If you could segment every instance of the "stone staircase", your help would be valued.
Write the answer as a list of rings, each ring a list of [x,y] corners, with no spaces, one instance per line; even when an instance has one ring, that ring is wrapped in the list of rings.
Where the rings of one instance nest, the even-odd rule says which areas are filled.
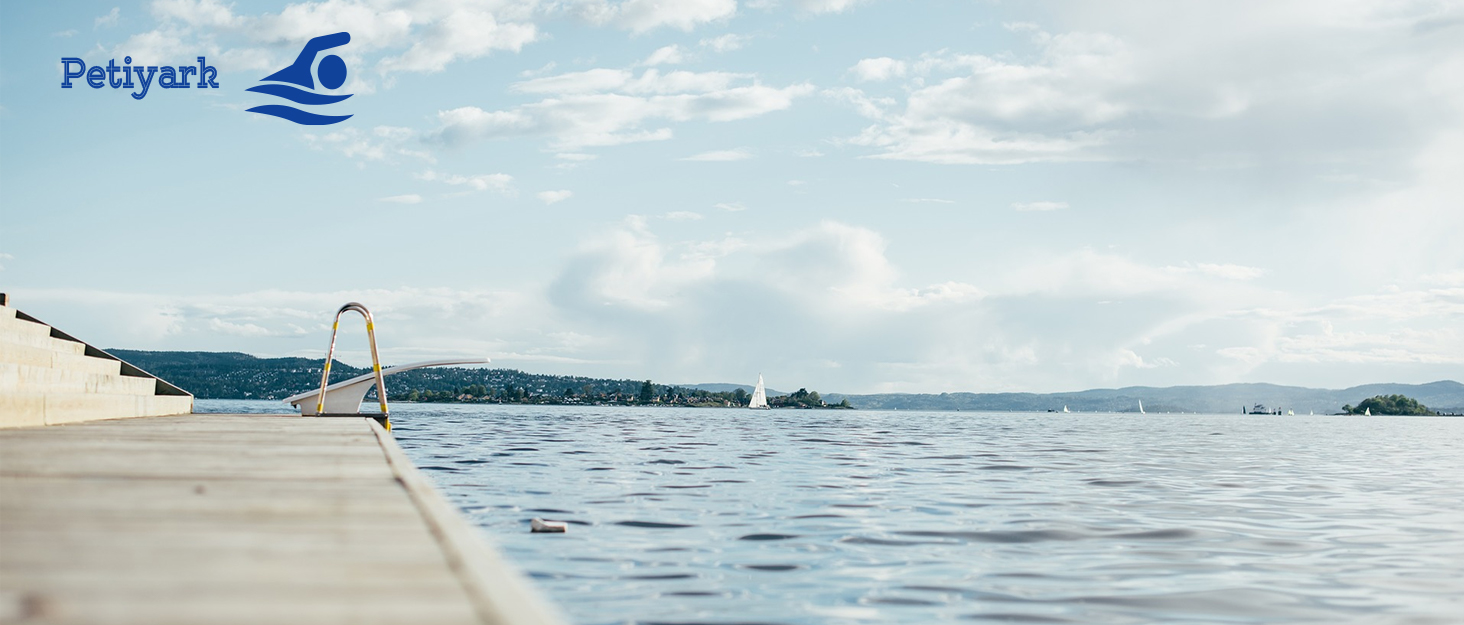
[[[94,420],[191,413],[193,404],[192,395],[138,368],[46,324],[12,307],[4,294],[0,294],[0,428],[52,425]]]

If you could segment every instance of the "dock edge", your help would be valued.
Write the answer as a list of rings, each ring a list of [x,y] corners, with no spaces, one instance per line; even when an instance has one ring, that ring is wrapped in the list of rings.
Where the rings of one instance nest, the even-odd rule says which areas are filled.
[[[449,566],[461,581],[481,620],[490,625],[562,625],[566,622],[525,578],[486,543],[479,529],[469,523],[455,507],[445,499],[429,480],[410,460],[391,434],[373,419],[366,418],[382,449],[391,470],[418,508],[431,533],[438,542]]]

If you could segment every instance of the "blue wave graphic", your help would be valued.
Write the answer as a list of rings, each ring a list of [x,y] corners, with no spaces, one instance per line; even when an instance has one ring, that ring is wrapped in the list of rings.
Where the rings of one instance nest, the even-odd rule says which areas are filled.
[[[349,119],[353,115],[337,116],[318,115],[283,105],[264,105],[247,109],[247,112],[253,112],[278,117],[302,125],[326,125],[340,122]]]
[[[336,103],[351,97],[354,94],[334,95],[320,94],[303,90],[298,88],[283,84],[264,84],[247,89],[247,91],[256,92],[283,98],[299,104],[308,105],[320,105]]]
[[[348,44],[351,39],[347,31],[315,37],[308,41],[294,62],[289,66],[268,76],[262,80],[288,83],[304,88],[282,84],[263,84],[247,89],[247,91],[275,96],[301,105],[314,106],[334,104],[349,98],[354,94],[330,95],[315,92],[316,73],[323,88],[333,90],[339,88],[344,84],[348,71],[344,61],[338,55],[329,55],[320,60],[317,68],[315,59],[323,51]],[[350,119],[352,115],[329,116],[311,113],[286,105],[260,105],[246,111],[277,117],[301,125],[326,125],[338,123]]]

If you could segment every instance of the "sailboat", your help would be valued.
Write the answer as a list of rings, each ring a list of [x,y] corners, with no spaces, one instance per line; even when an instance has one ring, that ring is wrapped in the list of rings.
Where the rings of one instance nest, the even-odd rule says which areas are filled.
[[[1062,411],[1064,413],[1070,413],[1070,412],[1067,406],[1065,404]]]
[[[1370,407],[1368,408],[1366,408],[1365,411],[1364,416],[1371,416]]]
[[[766,394],[763,377],[759,374],[758,382],[754,390],[748,406],[749,409],[761,409],[765,410],[770,409],[766,399]]]
[[[1141,401],[1140,399],[1138,402],[1138,410],[1140,414],[1146,414]]]

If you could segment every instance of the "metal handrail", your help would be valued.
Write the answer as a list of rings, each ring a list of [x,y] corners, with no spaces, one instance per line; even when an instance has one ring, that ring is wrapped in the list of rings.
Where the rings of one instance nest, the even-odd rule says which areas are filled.
[[[349,302],[338,310],[332,328],[332,335],[323,369],[320,393],[318,399],[316,415],[324,415],[324,402],[341,315],[349,311],[358,312],[364,316],[373,363],[373,368],[381,414],[379,419],[387,429],[390,429],[386,391],[374,333],[374,322],[371,314],[365,306],[357,302]]]

